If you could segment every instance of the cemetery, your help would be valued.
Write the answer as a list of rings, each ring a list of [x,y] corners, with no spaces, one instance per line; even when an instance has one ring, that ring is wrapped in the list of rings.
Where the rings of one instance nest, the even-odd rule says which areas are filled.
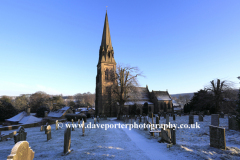
[[[127,128],[108,128],[107,130],[99,128],[76,128],[73,130],[64,126],[56,128],[56,124],[53,124],[28,128],[19,127],[14,136],[18,135],[20,132],[24,135],[18,137],[18,141],[15,142],[13,136],[0,142],[0,159],[5,159],[8,157],[12,156],[11,149],[20,141],[25,141],[29,143],[30,150],[34,151],[34,159],[106,159],[110,158],[123,159],[154,159],[155,156],[160,157],[166,157],[169,159],[178,159],[173,156],[177,154],[180,157],[191,159],[239,159],[240,155],[240,132],[236,130],[228,130],[228,117],[223,118],[219,118],[219,125],[213,125],[212,116],[215,115],[204,116],[204,121],[199,121],[199,115],[190,115],[192,119],[189,119],[189,115],[180,116],[176,116],[174,121],[169,115],[166,115],[167,120],[163,117],[158,118],[156,114],[154,118],[150,117],[137,117],[123,116],[121,121],[114,117],[108,117],[104,116],[97,122],[95,118],[93,119],[89,118],[85,124],[83,120],[79,121],[86,126],[89,124],[131,124],[155,123],[164,124],[167,122],[174,124],[186,124],[190,125],[189,121],[200,124],[200,128],[176,128],[174,131],[172,128],[166,129],[156,128],[152,128],[152,132],[157,134],[151,134],[150,128],[135,128],[130,130]],[[8,131],[2,131],[1,135],[13,134],[14,130],[10,130]],[[63,124],[72,124],[72,120]],[[78,124],[78,120],[73,123]],[[40,131],[44,128],[45,132]],[[214,135],[213,138],[210,134]]]

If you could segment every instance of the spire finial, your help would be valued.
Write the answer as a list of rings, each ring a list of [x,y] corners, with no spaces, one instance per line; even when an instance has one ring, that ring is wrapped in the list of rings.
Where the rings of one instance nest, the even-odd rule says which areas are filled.
[[[109,6],[106,6],[106,13],[107,11],[107,7]]]

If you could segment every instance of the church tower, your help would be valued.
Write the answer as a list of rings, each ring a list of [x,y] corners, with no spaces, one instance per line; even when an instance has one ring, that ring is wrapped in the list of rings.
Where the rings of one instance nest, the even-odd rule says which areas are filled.
[[[114,53],[111,40],[108,20],[107,11],[106,12],[104,26],[102,37],[101,45],[99,51],[99,58],[97,66],[96,87],[96,98],[95,102],[96,108],[96,113],[97,115],[116,116],[116,109],[113,104],[112,101],[111,87],[114,83],[111,77],[114,76],[114,72],[116,71],[116,63],[114,57]]]

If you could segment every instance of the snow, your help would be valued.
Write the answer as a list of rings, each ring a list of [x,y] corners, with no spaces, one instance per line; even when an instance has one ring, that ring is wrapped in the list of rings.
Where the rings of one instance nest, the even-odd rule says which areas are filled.
[[[165,101],[169,100],[170,102],[171,98],[169,96],[165,95],[160,95],[162,96],[156,96],[159,101],[162,100],[160,101]]]
[[[6,121],[14,122],[18,122],[22,120],[21,119],[25,118],[23,117],[27,115],[28,114],[24,111],[20,113],[9,119],[6,119]]]
[[[41,122],[42,118],[38,118],[33,116],[25,116],[25,117],[21,119],[22,120],[18,122],[21,124],[28,124]]]
[[[134,105],[135,103],[140,105],[144,105],[144,103],[146,103],[147,102],[150,106],[150,104],[154,104],[153,103],[146,101],[139,101],[133,102],[135,101],[131,102],[133,101],[127,101],[129,102],[125,102],[124,105]]]
[[[63,152],[64,136],[64,129],[55,130],[55,124],[51,124],[52,130],[52,139],[47,142],[47,137],[44,133],[44,131],[40,132],[40,127],[26,128],[27,134],[27,140],[30,146],[35,152],[35,159],[104,159],[179,159],[240,159],[240,132],[232,130],[228,130],[227,127],[228,122],[227,117],[223,118],[220,118],[220,127],[224,127],[226,130],[226,140],[227,150],[218,149],[209,146],[210,141],[209,134],[209,128],[211,117],[206,115],[203,122],[197,122],[201,125],[199,129],[191,129],[187,128],[183,129],[177,129],[176,132],[177,144],[172,146],[171,149],[167,148],[167,143],[158,143],[159,138],[155,135],[155,137],[150,136],[149,132],[142,129],[131,129],[131,130],[124,128],[109,128],[107,131],[100,128],[85,129],[85,136],[82,136],[82,129],[76,128],[71,134],[71,149],[74,149],[68,156],[61,156]],[[0,142],[0,159],[6,159],[11,152],[11,150],[14,145],[13,137],[12,140]],[[172,117],[169,118],[171,123],[182,124],[188,124],[188,116],[176,116],[176,122],[172,121]],[[100,119],[100,124],[113,124],[124,123],[121,121],[117,121],[116,118],[109,118],[107,120]],[[162,117],[160,119],[160,123],[165,123],[167,120]],[[2,131],[2,134],[8,134],[14,130],[9,131]],[[86,126],[90,121],[93,125],[93,119],[88,119]],[[198,121],[198,116],[194,116],[195,123]]]
[[[51,111],[48,115],[48,117],[62,117],[63,115],[70,107],[63,107],[63,108],[56,111]]]

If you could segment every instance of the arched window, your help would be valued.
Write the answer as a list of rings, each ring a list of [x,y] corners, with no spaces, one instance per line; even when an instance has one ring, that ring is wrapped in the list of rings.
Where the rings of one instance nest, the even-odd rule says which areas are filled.
[[[109,69],[107,68],[105,72],[105,80],[109,80]]]

